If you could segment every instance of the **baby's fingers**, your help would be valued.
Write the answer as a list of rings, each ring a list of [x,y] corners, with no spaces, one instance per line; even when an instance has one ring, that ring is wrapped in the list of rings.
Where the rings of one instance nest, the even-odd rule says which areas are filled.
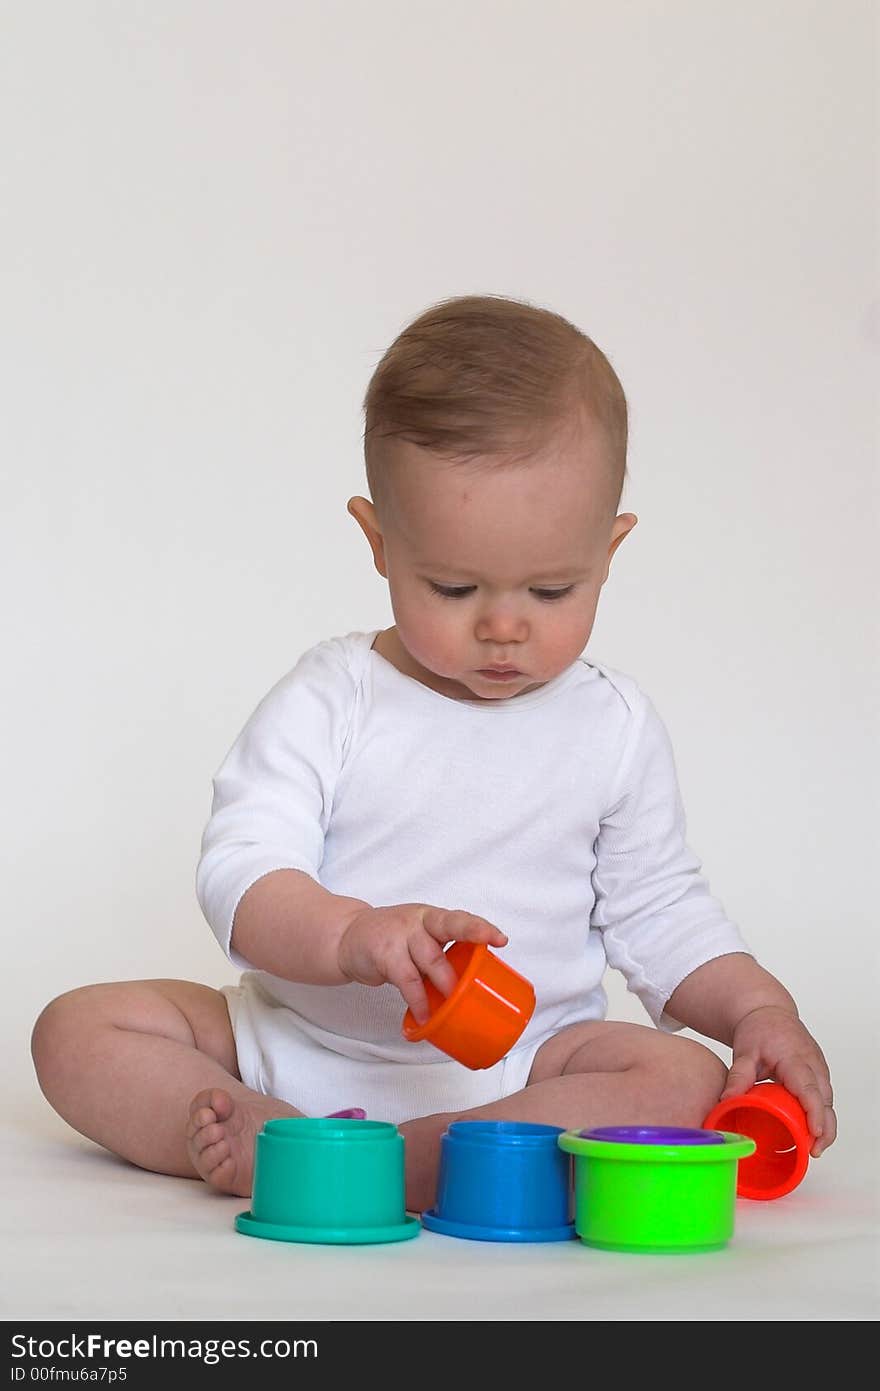
[[[424,926],[435,940],[444,943],[462,940],[499,947],[505,946],[508,941],[507,935],[487,920],[462,910],[449,910],[427,909],[423,918]]]
[[[818,1078],[809,1063],[801,1060],[781,1061],[775,1072],[776,1080],[799,1101],[805,1112],[810,1131],[816,1142],[823,1140],[822,1148],[827,1147],[833,1137],[828,1138],[827,1134],[831,1097],[830,1083]],[[836,1133],[836,1123],[832,1128]]]
[[[421,932],[409,943],[410,957],[423,977],[427,977],[443,996],[448,996],[455,987],[458,979],[440,944],[426,932]]]
[[[428,1000],[423,979],[411,959],[407,956],[407,962],[396,969],[388,970],[387,981],[398,989],[418,1025],[424,1024],[430,1016]]]
[[[757,1062],[753,1057],[745,1054],[735,1057],[729,1070],[726,1083],[719,1099],[723,1100],[743,1094],[751,1088],[757,1082]]]
[[[837,1135],[837,1121],[835,1113],[832,1107],[826,1103],[824,1110],[824,1118],[821,1134],[815,1138],[810,1154],[817,1159],[834,1141]]]

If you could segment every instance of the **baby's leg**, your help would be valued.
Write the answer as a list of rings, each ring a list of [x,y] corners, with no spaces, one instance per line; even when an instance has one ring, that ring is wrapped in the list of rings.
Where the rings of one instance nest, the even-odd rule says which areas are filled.
[[[451,1121],[486,1119],[518,1120],[576,1129],[602,1125],[652,1125],[698,1127],[719,1098],[728,1072],[720,1058],[702,1043],[641,1025],[618,1022],[590,1022],[570,1026],[543,1044],[536,1055],[525,1088],[501,1100],[465,1112],[440,1114],[408,1121],[399,1127],[406,1140],[407,1208],[416,1212],[432,1206],[435,1195],[441,1135]]]
[[[104,1147],[143,1168],[172,1175],[203,1178],[221,1191],[250,1196],[254,1139],[266,1118],[301,1114],[285,1103],[252,1091],[241,1082],[226,1000],[218,990],[174,979],[92,985],[63,994],[45,1007],[32,1032],[32,1054],[40,1085],[48,1101],[72,1127]]]

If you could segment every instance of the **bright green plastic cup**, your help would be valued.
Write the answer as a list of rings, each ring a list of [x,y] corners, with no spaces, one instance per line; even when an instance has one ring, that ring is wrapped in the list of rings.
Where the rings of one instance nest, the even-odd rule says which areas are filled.
[[[590,1138],[575,1130],[559,1135],[558,1146],[574,1156],[575,1202],[575,1230],[584,1244],[602,1249],[635,1252],[671,1253],[709,1251],[724,1247],[733,1235],[738,1161],[755,1152],[755,1141],[741,1135],[720,1131],[721,1143],[704,1144],[629,1143]]]
[[[303,1117],[267,1120],[256,1139],[251,1210],[236,1216],[235,1229],[244,1234],[282,1241],[338,1244],[362,1244],[401,1241],[417,1236],[421,1222],[405,1212],[404,1138],[393,1124],[365,1120]]]

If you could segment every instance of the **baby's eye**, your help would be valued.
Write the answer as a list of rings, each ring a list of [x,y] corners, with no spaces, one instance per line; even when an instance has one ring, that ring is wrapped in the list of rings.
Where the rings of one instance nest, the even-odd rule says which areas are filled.
[[[544,589],[533,589],[532,593],[542,600],[551,602],[559,599],[572,592],[574,586],[570,585],[563,588],[554,590]]]
[[[441,585],[429,580],[432,591],[445,598],[458,599],[465,597],[474,591],[477,586],[463,586],[457,587]]]

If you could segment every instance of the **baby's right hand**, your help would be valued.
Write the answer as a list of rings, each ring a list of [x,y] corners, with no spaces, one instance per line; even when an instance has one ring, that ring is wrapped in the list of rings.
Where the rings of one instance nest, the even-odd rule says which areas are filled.
[[[442,909],[418,903],[375,908],[368,907],[353,915],[341,939],[338,950],[338,966],[348,980],[368,985],[393,984],[399,990],[419,1025],[427,1021],[430,1012],[423,977],[427,977],[444,996],[448,996],[458,980],[443,951],[444,944],[459,940],[486,943],[499,948],[507,944],[507,936],[486,920],[464,911]]]

